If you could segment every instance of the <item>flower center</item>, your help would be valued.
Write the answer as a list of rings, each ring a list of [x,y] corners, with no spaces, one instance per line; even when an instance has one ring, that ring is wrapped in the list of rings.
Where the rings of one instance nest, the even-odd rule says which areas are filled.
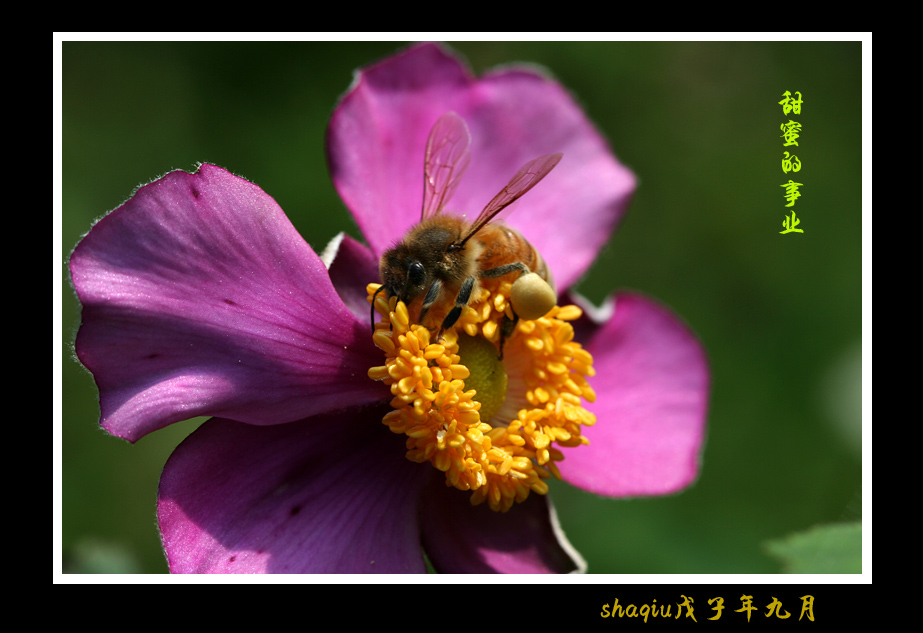
[[[562,449],[588,444],[581,427],[595,424],[595,416],[582,406],[596,397],[586,378],[593,376],[592,358],[573,337],[571,322],[582,314],[576,306],[553,307],[544,317],[529,321],[519,320],[506,338],[501,333],[514,317],[509,300],[511,283],[487,279],[466,307],[455,325],[434,340],[443,316],[435,306],[427,316],[427,324],[416,323],[406,305],[394,298],[374,297],[379,284],[370,284],[366,290],[382,318],[376,325],[372,340],[385,354],[385,364],[371,368],[367,375],[390,386],[393,409],[382,420],[393,432],[407,435],[407,458],[420,463],[428,461],[445,473],[448,486],[472,491],[471,504],[487,503],[492,509],[503,512],[532,493],[544,494],[549,490],[545,479],[561,476],[555,463],[564,459]],[[504,355],[500,361],[501,338]]]
[[[504,364],[500,360],[495,346],[482,337],[475,337],[464,334],[458,336],[459,353],[462,363],[468,368],[470,376],[465,380],[465,388],[472,389],[476,392],[476,398],[481,406],[479,412],[480,419],[490,423],[506,400],[508,380]]]

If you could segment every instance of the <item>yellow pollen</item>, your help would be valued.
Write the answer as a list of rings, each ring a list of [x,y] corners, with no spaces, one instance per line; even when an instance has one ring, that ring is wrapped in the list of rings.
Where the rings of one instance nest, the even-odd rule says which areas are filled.
[[[581,428],[595,423],[595,416],[584,408],[584,402],[595,401],[595,393],[586,380],[594,375],[591,355],[573,340],[572,322],[583,314],[577,306],[554,306],[546,315],[532,321],[519,320],[513,328],[509,281],[484,280],[456,323],[436,338],[446,310],[435,305],[422,325],[403,303],[375,292],[380,285],[370,284],[366,291],[382,319],[374,326],[373,341],[384,354],[384,365],[369,368],[368,377],[390,386],[392,410],[382,419],[392,432],[405,435],[408,460],[430,463],[445,474],[447,485],[471,493],[471,504],[487,503],[492,510],[504,512],[533,493],[547,494],[549,477],[561,478],[556,462],[564,460],[563,448],[574,448],[588,443]]]

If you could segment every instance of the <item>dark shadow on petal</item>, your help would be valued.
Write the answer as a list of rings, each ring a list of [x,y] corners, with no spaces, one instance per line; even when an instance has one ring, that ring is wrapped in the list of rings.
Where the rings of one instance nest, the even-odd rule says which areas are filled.
[[[424,548],[434,568],[441,573],[569,573],[583,569],[583,561],[557,529],[546,497],[532,493],[522,504],[517,503],[506,513],[492,511],[486,503],[476,506],[470,504],[471,493],[445,487],[444,475],[432,478],[424,494],[425,501],[421,506],[423,538]]]
[[[168,561],[173,573],[421,573],[425,572],[418,527],[418,501],[426,470],[404,458],[403,440],[381,425],[382,407],[373,407],[337,416],[329,415],[272,427],[259,427],[218,419],[209,420],[178,447],[163,470],[158,501],[158,517]]]
[[[371,308],[367,298],[366,286],[370,283],[376,283],[380,281],[378,266],[378,260],[369,248],[345,234],[340,243],[335,256],[328,269],[334,287],[343,302],[356,317],[364,321],[371,321]]]

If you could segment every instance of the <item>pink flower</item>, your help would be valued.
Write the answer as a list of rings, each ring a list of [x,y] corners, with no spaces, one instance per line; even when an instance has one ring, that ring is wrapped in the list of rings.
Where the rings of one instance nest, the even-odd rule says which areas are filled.
[[[447,572],[571,572],[586,566],[563,536],[547,495],[532,494],[503,513],[469,503],[471,494],[446,486],[446,475],[430,465],[406,460],[405,437],[390,432],[381,419],[391,410],[389,389],[368,374],[384,361],[370,334],[367,284],[378,281],[377,259],[420,218],[423,148],[434,120],[455,110],[470,126],[472,159],[449,207],[474,216],[523,163],[540,155],[561,151],[565,158],[508,218],[545,258],[560,291],[569,289],[589,267],[624,211],[636,183],[562,86],[532,69],[503,68],[476,79],[443,47],[424,43],[362,70],[332,116],[327,144],[333,181],[369,245],[341,235],[320,256],[301,238],[274,200],[257,186],[218,167],[202,164],[195,173],[173,172],[139,189],[127,202],[100,220],[76,248],[70,260],[71,278],[84,311],[75,346],[78,358],[93,373],[100,392],[101,425],[110,433],[133,442],[148,433],[193,416],[212,416],[177,448],[163,469],[157,511],[166,557],[172,572],[389,573],[425,572],[423,550],[437,570]],[[593,357],[595,402],[584,405],[597,421],[582,431],[589,444],[564,449],[567,459],[556,464],[565,482],[611,497],[668,494],[694,481],[704,434],[709,374],[703,350],[691,332],[664,307],[636,294],[620,294],[608,304],[608,316],[575,320],[576,337]]]

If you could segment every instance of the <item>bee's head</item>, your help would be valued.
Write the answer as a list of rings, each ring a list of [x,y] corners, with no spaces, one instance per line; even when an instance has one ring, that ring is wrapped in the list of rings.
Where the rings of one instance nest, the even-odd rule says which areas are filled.
[[[389,297],[396,296],[407,305],[425,289],[427,274],[424,264],[415,257],[401,244],[385,253],[380,262],[380,275],[382,284]]]
[[[395,296],[407,305],[423,292],[426,286],[427,274],[425,266],[416,258],[409,253],[405,246],[401,244],[386,252],[380,260],[379,272],[382,285],[375,294],[384,291],[388,298]],[[374,296],[373,298],[372,318],[374,330]]]

